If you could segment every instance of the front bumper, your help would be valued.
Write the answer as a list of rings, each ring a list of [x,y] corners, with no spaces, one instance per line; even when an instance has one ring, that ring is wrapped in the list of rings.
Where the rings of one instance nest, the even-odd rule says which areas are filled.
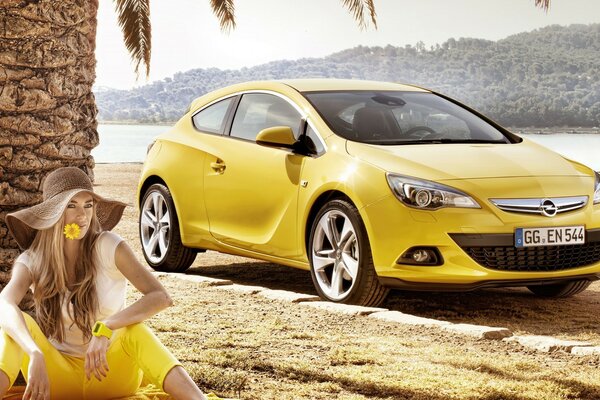
[[[464,234],[450,234],[453,240],[475,261],[488,269],[503,271],[532,272],[542,272],[566,270],[593,265],[600,262],[600,229],[586,231],[586,243],[579,245],[568,245],[521,247],[514,247],[514,234],[486,234],[482,235]]]
[[[597,280],[600,276],[600,206],[589,204],[580,210],[564,213],[552,218],[541,216],[507,213],[480,199],[481,209],[468,209],[448,208],[435,211],[424,211],[407,208],[391,195],[360,210],[368,232],[375,268],[380,280],[385,286],[419,290],[470,290],[486,287],[521,286],[547,284],[576,279]],[[514,248],[514,233],[517,228],[582,225],[586,227],[586,245],[563,246],[569,249],[547,247],[520,249]],[[398,264],[397,261],[404,252],[415,246],[434,247],[438,249],[444,262],[438,266],[421,266]]]
[[[584,280],[593,281],[600,280],[600,273],[596,274],[589,274],[564,277],[559,278],[533,279],[492,280],[464,284],[433,283],[429,282],[413,282],[395,278],[383,277],[379,277],[380,282],[384,287],[395,288],[404,290],[425,291],[434,291],[457,292],[471,291],[486,288],[509,287],[515,287],[541,285],[559,284],[571,281],[575,278],[578,280]]]

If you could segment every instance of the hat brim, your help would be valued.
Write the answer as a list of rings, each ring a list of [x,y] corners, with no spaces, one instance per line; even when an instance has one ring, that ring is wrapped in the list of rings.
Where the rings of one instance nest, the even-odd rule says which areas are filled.
[[[27,249],[33,241],[38,230],[48,229],[57,223],[63,214],[71,199],[76,195],[83,192],[89,193],[93,197],[96,204],[96,214],[102,230],[111,230],[118,224],[127,205],[119,201],[107,199],[89,190],[78,188],[62,192],[58,195],[28,208],[12,213],[6,215],[6,225],[22,250]]]

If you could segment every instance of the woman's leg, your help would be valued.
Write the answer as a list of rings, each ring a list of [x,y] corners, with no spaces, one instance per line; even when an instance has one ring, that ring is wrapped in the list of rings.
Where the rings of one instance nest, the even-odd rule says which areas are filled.
[[[160,341],[149,328],[142,324],[135,324],[124,329],[121,338],[121,344],[125,353],[134,359],[139,367],[143,372],[145,377],[158,387],[178,400],[192,399],[205,400],[206,398],[183,368],[179,362],[165,346]]]
[[[28,329],[43,354],[50,383],[50,394],[52,399],[80,398],[82,393],[82,379],[77,379],[76,376],[83,376],[78,365],[78,359],[64,356],[48,341],[35,321],[28,314],[23,314]],[[4,378],[8,378],[8,386],[4,392],[10,388],[16,379],[20,368],[26,380],[28,379],[28,372],[29,358],[14,340],[4,332],[0,332],[0,374],[0,394],[5,394],[1,391],[7,383]]]
[[[163,389],[164,391],[178,400],[187,399],[194,399],[207,400],[207,397],[202,393],[189,375],[182,366],[179,365],[172,368],[166,376],[163,383]]]

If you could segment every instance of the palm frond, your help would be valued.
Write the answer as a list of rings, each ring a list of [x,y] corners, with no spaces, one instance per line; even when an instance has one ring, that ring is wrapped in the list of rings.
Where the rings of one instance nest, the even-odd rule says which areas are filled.
[[[368,13],[370,17],[371,21],[375,28],[377,28],[376,15],[375,6],[373,0],[342,0],[342,2],[347,9],[352,13],[356,21],[358,22],[360,29],[365,29],[369,26],[365,18],[365,8]]]
[[[234,0],[211,0],[211,5],[213,12],[218,19],[220,26],[222,30],[228,32],[235,28],[235,18],[234,14],[235,10],[234,4]]]
[[[123,33],[126,47],[135,65],[135,73],[139,76],[140,63],[144,65],[146,70],[146,76],[148,76],[150,71],[151,45],[151,34],[150,11],[149,0],[114,0],[118,17],[118,21]]]
[[[535,0],[535,5],[545,10],[546,11],[548,11],[550,6],[550,0]]]

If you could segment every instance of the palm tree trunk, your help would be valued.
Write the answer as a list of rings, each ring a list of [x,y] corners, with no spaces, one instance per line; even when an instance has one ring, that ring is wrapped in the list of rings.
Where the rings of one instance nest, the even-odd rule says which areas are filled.
[[[95,78],[95,42],[98,0],[2,0],[0,8],[0,280],[5,277],[18,253],[17,245],[8,232],[4,221],[6,213],[41,202],[41,182],[49,171],[62,166],[76,166],[82,168],[93,178],[94,159],[89,153],[98,143],[97,123],[96,118],[97,110],[92,88]]]

